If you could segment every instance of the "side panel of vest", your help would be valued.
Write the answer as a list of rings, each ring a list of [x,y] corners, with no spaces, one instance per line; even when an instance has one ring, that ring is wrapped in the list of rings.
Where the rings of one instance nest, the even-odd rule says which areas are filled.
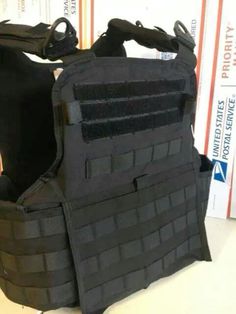
[[[178,61],[162,61],[115,58],[117,59],[104,58],[75,63],[63,72],[57,83],[67,122],[64,126],[64,158],[58,174],[59,181],[67,200],[64,204],[64,210],[76,271],[82,309],[86,314],[101,313],[103,309],[120,299],[138,290],[146,287],[153,281],[170,274],[196,260],[210,260],[204,225],[204,210],[206,195],[202,196],[200,179],[200,158],[193,145],[191,130],[191,110],[188,106],[193,106],[195,94],[195,74]]]
[[[7,297],[14,302],[41,310],[49,310],[78,303],[78,296],[76,292],[76,285],[74,277],[74,270],[71,256],[63,213],[60,206],[52,208],[40,208],[35,212],[28,213],[24,207],[20,207],[8,202],[0,202],[0,287]]]

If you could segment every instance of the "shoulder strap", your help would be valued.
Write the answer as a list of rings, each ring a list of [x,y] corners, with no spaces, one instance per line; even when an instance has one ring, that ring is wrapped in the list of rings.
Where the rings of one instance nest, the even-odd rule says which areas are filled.
[[[153,48],[165,52],[173,52],[177,53],[177,58],[190,65],[194,68],[196,64],[196,58],[193,52],[195,45],[193,38],[182,22],[176,21],[174,28],[175,36],[171,36],[158,27],[155,29],[148,29],[142,26],[140,28],[140,21],[135,25],[125,20],[117,19],[113,19],[108,23],[108,27],[107,31],[91,48],[97,56],[108,55],[112,55],[121,48],[125,41],[134,40],[139,44],[148,48]]]
[[[51,27],[47,24],[41,23],[33,27],[26,25],[11,24],[6,21],[0,22],[0,45],[36,55],[44,59],[48,59],[52,61],[56,60],[62,56],[72,54],[76,52],[76,47],[78,40],[76,36],[76,32],[70,22],[65,18],[60,18],[55,21]],[[64,33],[60,32],[56,30],[60,23],[66,23],[66,29]]]

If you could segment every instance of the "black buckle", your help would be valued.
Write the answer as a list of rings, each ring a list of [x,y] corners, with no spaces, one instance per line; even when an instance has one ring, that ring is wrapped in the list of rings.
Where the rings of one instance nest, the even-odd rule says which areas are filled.
[[[69,43],[73,46],[75,47],[78,42],[76,35],[76,31],[72,25],[67,19],[62,17],[56,20],[51,27],[43,45],[42,52],[44,58],[49,58],[49,60],[51,55],[55,60],[57,56],[61,56],[59,51],[57,51],[59,46],[61,49],[61,47],[64,42],[69,49]],[[56,29],[60,23],[65,23],[66,25],[66,29],[64,33],[56,31]]]
[[[195,43],[193,38],[190,33],[186,27],[182,22],[178,20],[178,21],[175,22],[174,29],[175,34],[179,42],[186,46],[191,50],[193,51],[194,47],[195,47]]]

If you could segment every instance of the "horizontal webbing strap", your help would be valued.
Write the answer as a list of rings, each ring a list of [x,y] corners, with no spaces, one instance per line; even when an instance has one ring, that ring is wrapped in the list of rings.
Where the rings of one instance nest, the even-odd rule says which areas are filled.
[[[115,213],[121,212],[135,207],[138,203],[141,207],[141,204],[145,205],[145,198],[148,196],[149,201],[154,200],[158,197],[169,192],[175,191],[178,186],[179,180],[180,175],[182,184],[187,186],[194,182],[195,178],[194,174],[191,170],[184,166],[171,171],[154,175],[154,184],[152,181],[152,175],[151,178],[147,179],[146,186],[141,190],[132,193],[120,195],[119,196],[90,205],[79,208],[76,206],[76,202],[72,203],[73,209],[73,222],[77,228],[84,226],[89,223],[91,223],[103,219],[112,215]],[[184,174],[184,170],[186,171]]]
[[[64,249],[68,247],[68,239],[66,234],[60,234],[58,235],[50,236],[46,237],[38,238],[23,240],[19,240],[0,238],[0,250],[6,252],[18,255],[30,255],[38,253],[39,254],[48,252],[57,251]]]
[[[57,235],[66,233],[66,229],[64,220],[62,215],[51,217],[45,217],[37,219],[34,219],[26,221],[17,221],[12,217],[8,219],[0,219],[0,238],[10,239],[15,240],[25,240],[34,239]]]
[[[103,286],[98,286],[87,291],[86,296],[88,301],[88,309],[92,308],[92,313],[101,314],[104,312],[105,308],[118,301],[140,290],[140,288],[146,288],[152,283],[157,280],[171,275],[181,269],[189,265],[197,260],[202,260],[201,255],[201,249],[195,249],[188,251],[185,249],[188,244],[186,240],[185,242],[178,247],[176,251],[178,253],[179,250],[183,251],[182,254],[177,256],[176,260],[174,260],[174,250],[168,253],[164,258],[165,259],[155,261],[146,268],[140,268],[135,271],[131,271],[130,273],[125,276],[116,278],[113,280],[108,282]],[[89,302],[91,300],[90,296],[98,296],[104,293],[109,292],[108,289],[113,284],[120,285],[122,289],[113,294],[111,290],[109,298],[106,294],[106,301],[96,298],[93,302]],[[95,313],[94,308],[99,309]],[[128,289],[126,292],[124,288]]]
[[[164,226],[169,222],[178,218],[185,214],[188,211],[194,210],[196,206],[196,202],[195,197],[185,202],[187,204],[182,204],[167,210],[166,211],[147,220],[142,223],[137,223],[136,225],[121,229],[109,235],[104,242],[104,237],[99,238],[95,241],[91,242],[81,243],[80,252],[80,256],[82,260],[99,254],[112,248],[117,245],[117,243],[121,244],[122,243],[129,242],[133,241],[139,237],[146,236]]]
[[[85,284],[85,290],[90,289],[103,283],[109,280],[109,281],[115,278],[136,270],[143,268],[151,264],[155,261],[163,257],[169,252],[173,250],[191,237],[195,235],[199,232],[197,224],[194,224],[187,227],[186,229],[175,235],[167,241],[163,243],[158,245],[150,251],[144,253],[143,251],[141,255],[132,258],[126,259],[118,264],[112,265],[112,267],[86,277]],[[199,242],[199,249],[201,245]]]
[[[21,25],[6,23],[9,21],[0,22],[0,45],[36,55],[44,59],[55,60],[59,58],[76,52],[76,46],[78,41],[75,30],[69,21],[65,18],[58,18],[51,27],[47,24],[41,23],[33,27],[26,25]],[[66,23],[66,29],[64,33],[56,31],[57,28],[60,23]]]
[[[0,277],[4,278],[9,281],[13,284],[17,286],[23,287],[27,287],[44,288],[48,287],[48,288],[60,285],[67,282],[75,280],[74,279],[74,270],[72,266],[61,270],[50,272],[30,273],[26,274],[22,274],[8,269],[4,269],[4,271],[0,271]]]
[[[20,273],[25,274],[31,273],[50,272],[64,269],[71,265],[72,262],[69,250],[66,249],[61,251],[42,254],[26,255],[19,255],[19,256],[0,251],[0,259],[4,268]]]
[[[25,287],[18,286],[3,278],[0,278],[0,286],[3,291],[8,298],[13,301],[21,304],[28,305],[39,310],[45,311],[72,304],[76,302],[77,300],[75,285],[74,281],[65,283],[65,284],[49,288],[45,288]]]
[[[125,153],[116,155],[107,155],[99,158],[93,159],[87,159],[85,167],[86,169],[86,178],[92,178],[105,175],[112,174],[125,171],[152,163],[155,163],[165,159],[165,161],[169,163],[171,157],[176,156],[176,161],[180,156],[182,150],[183,142],[182,137],[176,137],[172,139],[172,140],[139,148],[140,149],[126,151]],[[140,185],[141,179],[135,182]]]

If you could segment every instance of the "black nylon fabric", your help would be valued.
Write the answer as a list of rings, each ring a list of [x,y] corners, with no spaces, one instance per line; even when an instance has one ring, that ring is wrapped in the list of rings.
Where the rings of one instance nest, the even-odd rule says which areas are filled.
[[[47,24],[41,23],[33,27],[26,25],[19,25],[7,23],[10,21],[3,21],[0,25],[0,42],[3,46],[34,54],[44,59],[47,58],[50,60],[56,60],[59,58],[76,52],[76,46],[78,42],[76,35],[76,33],[74,29],[68,20],[64,18],[59,18],[51,27]],[[62,23],[66,23],[66,30],[64,34],[59,32],[56,30],[57,26]]]
[[[30,120],[27,114],[21,121],[3,109],[1,147],[10,147],[8,140],[15,138],[16,152],[21,152],[22,147],[27,147],[29,155],[36,145],[32,145],[31,138],[40,148],[41,155],[32,157],[32,165],[27,160],[25,169],[13,162],[16,155],[13,150],[11,154],[3,154],[9,165],[4,160],[5,177],[0,177],[0,286],[7,297],[15,302],[44,311],[66,306],[80,305],[83,314],[101,313],[113,303],[141,289],[146,288],[154,281],[171,274],[197,260],[211,261],[204,225],[212,167],[211,162],[204,156],[200,156],[195,148],[191,128],[195,107],[196,89],[194,46],[187,30],[180,32],[181,21],[175,24],[175,38],[160,31],[143,29],[122,20],[115,19],[109,23],[108,30],[91,49],[65,58],[65,69],[55,83],[48,67],[35,65],[19,52],[3,47],[0,51],[5,75],[10,73],[11,81],[0,78],[5,87],[0,95],[6,105],[13,85],[17,90],[16,97],[24,102],[26,98],[20,95],[30,95],[33,104],[43,103],[41,118],[37,124],[44,127],[41,135],[39,127],[22,139],[21,128],[25,132],[25,126]],[[123,42],[131,39],[147,47],[177,52],[176,59],[167,61],[130,58],[125,57]],[[12,131],[12,122],[17,121],[13,138],[7,133],[6,114]],[[21,61],[14,75],[10,62],[6,62],[8,53],[11,60]],[[13,98],[11,104],[21,113],[25,103],[21,105]],[[38,34],[46,26],[38,25]],[[12,195],[18,189],[16,203]],[[37,82],[28,78],[37,75]],[[24,73],[26,78],[17,86]],[[52,89],[53,113],[50,95]],[[26,102],[29,109],[31,102]]]
[[[211,169],[201,165],[201,158],[193,147],[193,139],[191,133],[192,111],[194,107],[195,87],[193,70],[177,60],[166,62],[149,60],[100,58],[96,59],[92,58],[84,62],[79,62],[63,73],[58,82],[61,88],[61,101],[68,104],[65,109],[70,108],[64,129],[64,157],[62,165],[64,180],[68,174],[64,198],[75,200],[79,194],[84,201],[65,202],[64,209],[77,277],[81,306],[84,313],[102,313],[106,307],[126,296],[149,285],[152,281],[171,274],[180,268],[197,260],[210,260],[204,225],[204,218],[206,206],[202,192],[202,176],[209,176]],[[121,128],[125,133],[113,135],[104,133],[104,126],[96,138],[86,138],[83,124],[104,121],[111,124],[114,118],[118,117],[125,121],[118,104],[126,105],[130,116],[146,113],[150,116],[149,96],[158,108],[167,111],[178,106],[180,118],[175,121],[169,121],[155,127],[146,125],[145,130],[136,130],[128,123]],[[145,82],[161,76],[166,85],[166,92],[156,83],[156,88],[147,89]],[[127,88],[128,82],[140,84],[142,78],[143,88],[137,89],[138,95],[133,94],[133,89]],[[131,187],[123,194],[119,194],[122,186]],[[144,105],[140,114],[138,103],[143,100]],[[97,109],[89,114],[90,106]],[[78,119],[69,120],[71,114]],[[74,96],[68,92],[74,88]],[[98,81],[103,81],[100,90]],[[177,82],[170,86],[172,81]]]
[[[61,208],[59,206],[52,209],[28,213],[26,215],[25,209],[12,203],[6,204],[0,201],[1,214],[0,217],[0,286],[2,290],[8,298],[15,302],[43,310],[47,310],[54,308],[62,307],[66,305],[78,304],[72,259],[67,237],[64,219]]]
[[[42,173],[46,172],[55,158],[56,152],[56,145],[53,127],[53,114],[51,96],[51,90],[54,83],[53,75],[47,67],[41,66],[33,62],[21,52],[8,48],[0,46],[0,82],[1,86],[0,93],[0,150],[3,161],[4,172],[15,187],[16,192],[9,200],[14,200],[37,180]]]
[[[138,27],[129,22],[125,20],[117,19],[112,19],[108,24],[108,29],[106,33],[109,40],[115,45],[119,45],[126,41],[133,39],[139,44],[149,48],[155,48],[161,51],[178,52],[178,45],[175,41],[174,37],[169,35],[166,33],[157,29],[152,30],[142,27]]]

